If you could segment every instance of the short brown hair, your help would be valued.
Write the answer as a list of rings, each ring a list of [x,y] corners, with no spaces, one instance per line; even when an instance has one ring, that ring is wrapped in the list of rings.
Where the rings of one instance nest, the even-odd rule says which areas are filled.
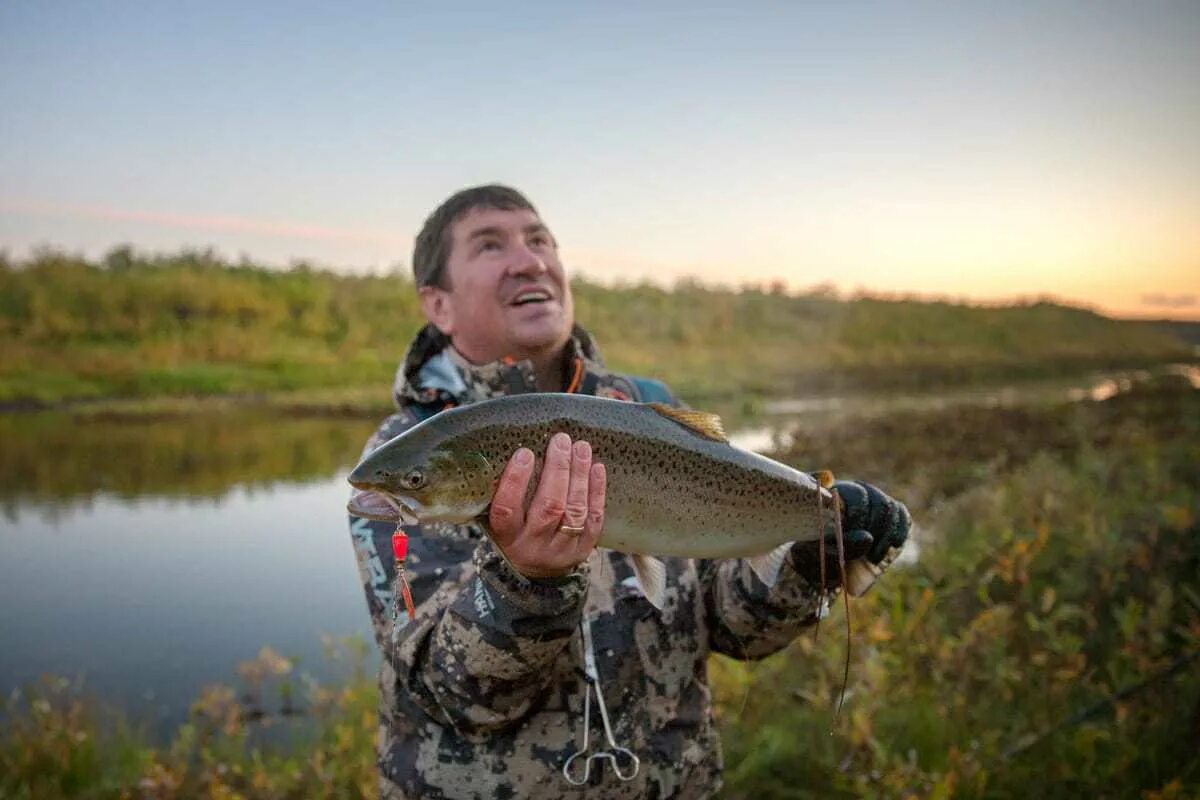
[[[412,262],[414,279],[416,287],[433,286],[449,288],[445,272],[445,268],[451,248],[450,230],[454,222],[474,209],[527,210],[538,214],[531,202],[518,191],[510,187],[498,184],[490,184],[467,188],[457,192],[436,208],[425,221],[415,240]]]

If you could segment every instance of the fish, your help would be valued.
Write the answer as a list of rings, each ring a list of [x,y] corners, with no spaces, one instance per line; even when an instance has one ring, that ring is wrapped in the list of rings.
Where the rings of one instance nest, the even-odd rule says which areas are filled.
[[[442,411],[370,451],[347,476],[355,490],[347,507],[355,516],[407,525],[419,523],[480,523],[484,530],[491,497],[511,454],[526,446],[537,455],[532,493],[550,437],[559,431],[590,443],[594,462],[604,463],[608,475],[604,527],[596,546],[631,554],[636,581],[654,607],[663,608],[666,572],[660,556],[705,559],[744,558],[766,586],[773,586],[792,543],[817,540],[833,529],[840,533],[840,509],[828,472],[817,477],[730,444],[718,415],[655,403],[646,404],[576,394],[534,393],[503,396]],[[873,572],[848,570],[845,581],[852,594],[861,594],[874,578]]]

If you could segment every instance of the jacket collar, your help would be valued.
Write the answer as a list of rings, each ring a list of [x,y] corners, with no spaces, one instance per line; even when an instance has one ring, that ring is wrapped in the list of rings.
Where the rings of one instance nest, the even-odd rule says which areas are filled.
[[[457,405],[500,395],[537,391],[533,365],[528,360],[520,361],[501,360],[481,365],[472,364],[452,347],[449,338],[428,323],[415,337],[397,371],[393,387],[393,400],[399,407],[414,402],[426,405]],[[564,374],[568,384],[563,390],[574,391],[584,373],[607,371],[592,337],[581,326],[575,325],[564,352]]]

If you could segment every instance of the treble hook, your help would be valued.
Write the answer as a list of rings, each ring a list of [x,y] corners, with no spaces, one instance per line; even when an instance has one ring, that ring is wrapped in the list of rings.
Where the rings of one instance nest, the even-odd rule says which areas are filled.
[[[593,760],[608,760],[615,775],[623,782],[633,780],[640,770],[640,759],[630,750],[620,746],[616,743],[604,699],[595,660],[590,628],[588,620],[581,620],[580,626],[583,640],[585,697],[583,726],[584,732],[582,747],[566,760],[562,769],[565,778],[571,785],[580,786],[589,782]],[[591,694],[595,691],[608,749],[601,749],[589,754]],[[623,760],[628,765],[623,772],[621,765]],[[580,762],[582,772],[576,767]],[[582,756],[584,761],[577,762]]]

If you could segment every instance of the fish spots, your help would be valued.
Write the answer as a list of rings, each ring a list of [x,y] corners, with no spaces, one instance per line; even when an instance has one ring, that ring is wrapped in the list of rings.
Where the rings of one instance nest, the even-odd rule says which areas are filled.
[[[774,543],[796,538],[815,520],[815,483],[789,467],[696,435],[646,407],[574,395],[539,394],[506,397],[471,404],[433,419],[451,422],[424,439],[424,449],[455,452],[457,462],[447,473],[446,494],[481,502],[515,450],[526,446],[538,455],[531,489],[536,487],[548,440],[558,431],[592,444],[595,460],[606,464],[610,475],[604,547],[616,542],[636,551],[706,558],[762,551]]]

